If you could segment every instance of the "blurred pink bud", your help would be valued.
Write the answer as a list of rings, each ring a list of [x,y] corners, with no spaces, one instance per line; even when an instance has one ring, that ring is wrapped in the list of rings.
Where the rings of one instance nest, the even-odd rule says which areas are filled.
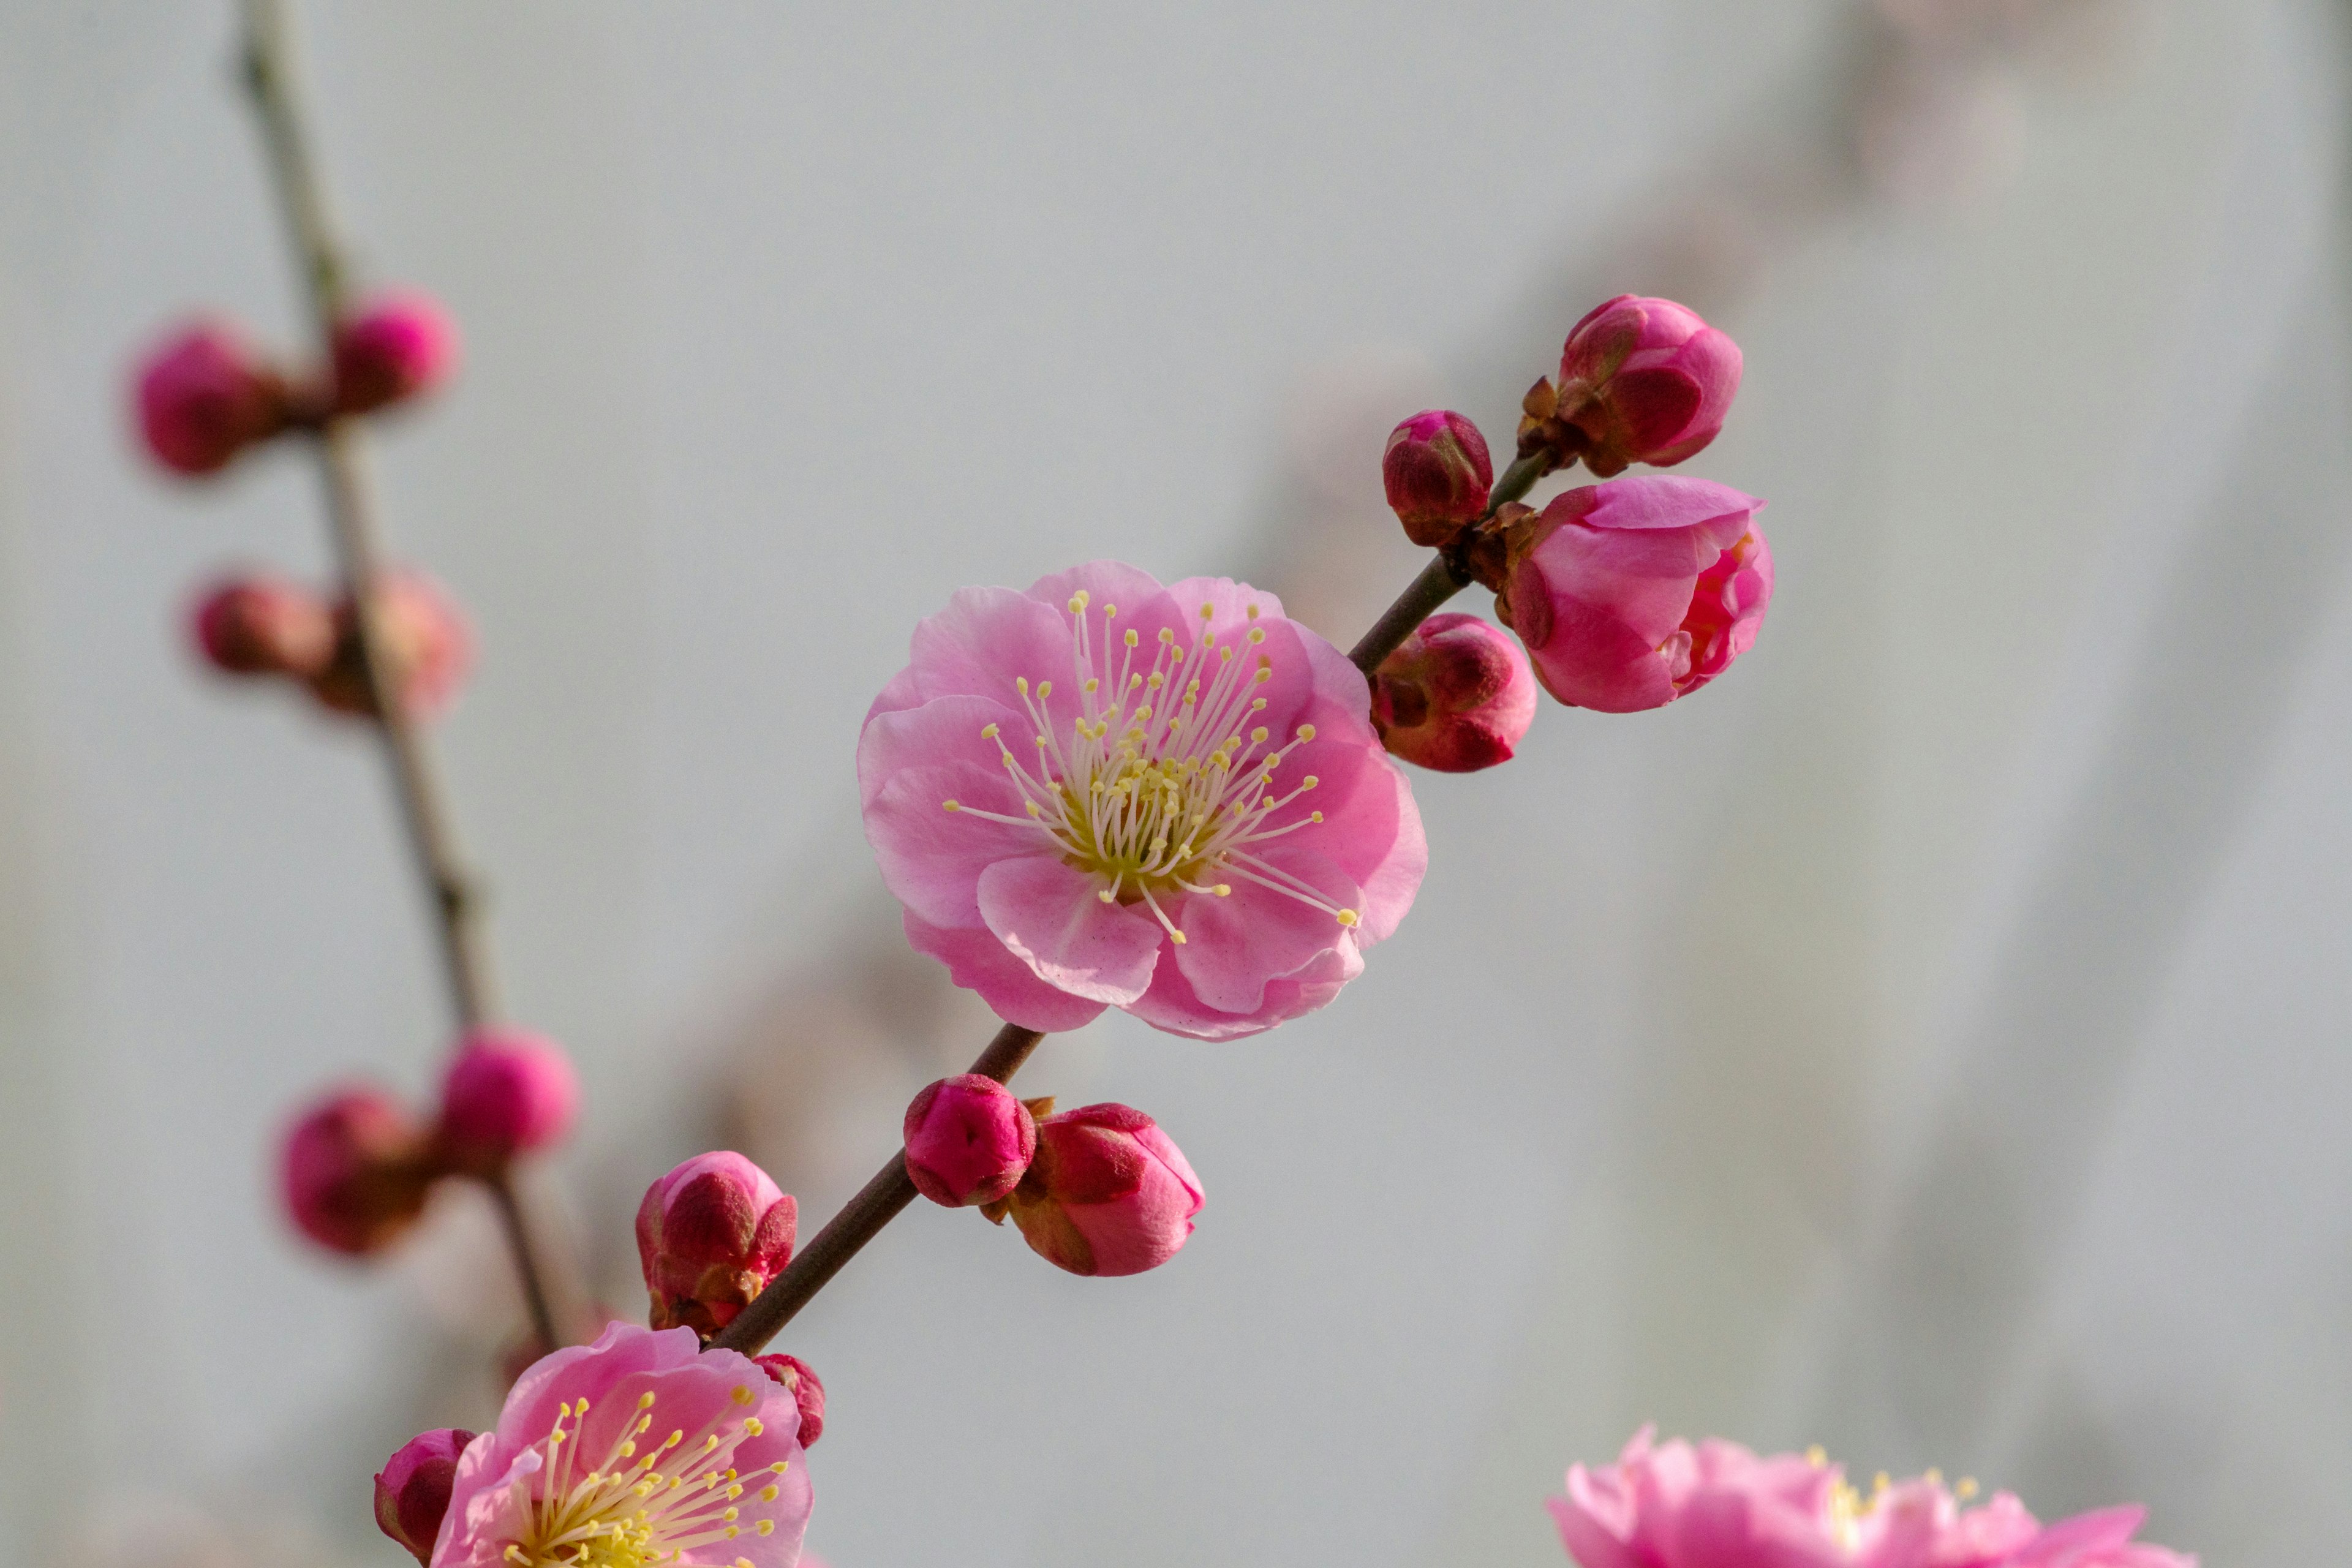
[[[438,302],[416,290],[397,290],[382,295],[338,328],[333,345],[333,391],[335,410],[345,415],[363,414],[429,393],[446,382],[456,370],[460,348],[455,321]]]
[[[190,325],[152,349],[140,368],[136,389],[137,412],[147,449],[164,467],[185,476],[217,473],[245,448],[284,429],[289,418],[285,381],[232,324],[205,320]]]
[[[449,1502],[457,1458],[477,1434],[461,1429],[448,1428],[423,1432],[396,1451],[375,1477],[375,1516],[382,1532],[415,1555],[420,1563],[428,1563]]]
[[[1693,479],[1641,476],[1565,491],[1538,513],[1521,513],[1507,525],[1508,568],[1496,608],[1520,636],[1544,688],[1561,702],[1614,713],[1655,708],[1706,685],[1753,645],[1774,585],[1771,552],[1754,518],[1764,503],[1727,487]]]
[[[331,1095],[302,1114],[288,1131],[281,1151],[281,1191],[293,1224],[309,1238],[330,1250],[354,1257],[374,1254],[396,1240],[420,1215],[432,1181],[439,1173],[427,1131],[400,1104],[381,1090],[352,1087]]]
[[[1476,426],[1465,416],[1448,411],[1434,410],[1419,413],[1400,424],[1390,436],[1381,462],[1387,499],[1414,544],[1431,547],[1444,546],[1463,527],[1483,515],[1493,483],[1493,469],[1486,443]]]
[[[1480,770],[1507,761],[1532,721],[1537,703],[1537,686],[1526,656],[1507,633],[1475,616],[1444,612],[1428,617],[1381,665],[1373,678],[1372,719],[1386,749],[1400,759],[1436,771],[1463,773]]]
[[[1180,1151],[1148,1115],[1123,1105],[1099,1103],[1041,1120],[1035,1159],[1009,1200],[1009,1210],[1033,1250],[1066,1270],[1081,1275],[1111,1277],[1139,1273],[1162,1264],[1183,1246],[1204,1198],[1197,1178]],[[991,1217],[1001,1217],[1006,1205],[990,1205]]]
[[[547,1148],[567,1136],[576,1119],[580,1099],[579,1079],[562,1049],[550,1039],[520,1030],[500,1027],[474,1029],[463,1038],[445,1077],[437,1139],[446,1155],[455,1166],[475,1174],[493,1174],[520,1154]]]
[[[1565,342],[1558,386],[1549,390],[1549,420],[1537,419],[1547,392],[1542,383],[1531,396],[1520,447],[1550,445],[1561,464],[1580,455],[1594,475],[1608,479],[1635,461],[1661,467],[1679,463],[1703,449],[1719,432],[1739,384],[1743,361],[1735,342],[1686,308],[1671,300],[1622,295],[1598,307],[1577,324]]]
[[[411,718],[426,719],[441,711],[454,696],[473,661],[472,633],[452,601],[438,585],[420,574],[399,572],[385,574],[379,586],[380,621],[388,657]],[[355,605],[347,594],[333,605],[335,642],[332,658],[308,684],[315,699],[332,710],[356,716],[373,716],[375,710],[366,683]]]
[[[935,1202],[950,1207],[986,1204],[1004,1198],[1016,1186],[1035,1153],[1037,1136],[1034,1120],[1020,1100],[1000,1082],[981,1075],[966,1074],[940,1080],[923,1089],[909,1105],[903,1124],[907,1168],[918,1190]]]
[[[221,581],[205,592],[194,605],[190,621],[198,651],[215,668],[232,675],[284,675],[308,679],[324,668],[332,652],[335,637],[332,612],[321,597],[306,587],[265,574]]]
[[[688,1325],[708,1339],[728,1324],[789,1262],[795,1238],[797,1205],[761,1168],[738,1152],[716,1152],[697,1156],[677,1166],[648,1187],[636,1216],[635,1235],[650,1300],[650,1323],[656,1330]]]
[[[772,1353],[751,1358],[774,1381],[793,1394],[800,1410],[800,1425],[796,1438],[803,1448],[813,1446],[824,1430],[824,1390],[814,1372],[798,1358],[784,1353]],[[809,1561],[804,1555],[803,1565]]]

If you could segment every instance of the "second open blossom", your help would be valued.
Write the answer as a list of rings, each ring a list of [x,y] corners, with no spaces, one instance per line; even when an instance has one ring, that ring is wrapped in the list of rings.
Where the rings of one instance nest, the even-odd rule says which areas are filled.
[[[857,765],[866,831],[913,942],[1015,1025],[1066,1030],[1115,1005],[1168,1031],[1211,1039],[1252,1034],[1327,1004],[1410,908],[1427,855],[1411,791],[1373,733],[1366,679],[1328,642],[1286,617],[1275,596],[1224,579],[1191,579],[1165,588],[1138,569],[1098,562],[1041,581],[1030,589],[966,588],[915,632],[911,661],[874,703],[861,738]]]

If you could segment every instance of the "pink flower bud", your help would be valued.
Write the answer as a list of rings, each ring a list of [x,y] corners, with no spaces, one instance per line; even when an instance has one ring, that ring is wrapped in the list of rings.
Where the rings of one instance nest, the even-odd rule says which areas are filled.
[[[1525,642],[1542,686],[1561,702],[1614,713],[1656,708],[1707,683],[1753,644],[1774,585],[1771,552],[1754,518],[1764,503],[1722,485],[1686,478],[1643,477],[1572,489],[1555,498],[1540,513],[1522,513],[1507,529],[1509,563],[1497,610]]]
[[[503,1168],[517,1155],[548,1147],[567,1136],[576,1118],[581,1095],[577,1077],[563,1050],[550,1039],[512,1028],[483,1028],[466,1035],[446,1074],[437,1137],[442,1150],[454,1165],[471,1173],[488,1175]]]
[[[1470,773],[1508,761],[1533,720],[1538,689],[1526,656],[1507,632],[1475,616],[1443,612],[1429,617],[1381,664],[1373,679],[1372,719],[1386,749],[1400,759],[1436,771]]]
[[[903,1123],[907,1169],[918,1190],[933,1201],[950,1207],[995,1203],[1012,1192],[1028,1167],[1036,1149],[1036,1123],[1026,1107],[1003,1084],[981,1075],[965,1074],[940,1080],[923,1089],[910,1104]]]
[[[759,1166],[737,1152],[719,1152],[699,1155],[678,1165],[648,1188],[636,1216],[635,1235],[651,1303],[650,1322],[656,1330],[688,1325],[707,1339],[725,1327],[782,1269],[792,1254],[796,1231],[797,1205]]]
[[[208,475],[223,469],[239,452],[284,428],[289,416],[284,380],[231,324],[206,320],[188,326],[151,352],[137,375],[136,404],[142,432],[150,454],[163,467],[186,476]]]
[[[751,1358],[772,1379],[793,1394],[800,1410],[800,1425],[796,1438],[803,1448],[813,1446],[824,1429],[824,1392],[821,1383],[808,1365],[790,1354],[773,1353]]]
[[[437,302],[419,291],[400,290],[382,295],[338,328],[333,345],[333,396],[337,413],[360,415],[429,393],[446,381],[456,369],[459,350],[456,322]]]
[[[375,1518],[383,1533],[415,1556],[420,1564],[428,1563],[450,1500],[457,1458],[477,1435],[462,1429],[449,1428],[423,1432],[396,1451],[375,1477]]]
[[[403,691],[406,710],[413,718],[429,718],[446,708],[472,664],[472,634],[453,603],[438,585],[418,573],[389,573],[379,586],[382,627],[391,665]],[[347,594],[333,605],[335,642],[331,659],[308,684],[317,701],[335,711],[365,718],[375,713],[364,676],[355,605]]]
[[[330,1250],[355,1257],[376,1253],[398,1238],[420,1215],[431,1184],[440,1171],[433,1157],[429,1134],[404,1107],[383,1092],[363,1087],[335,1092],[301,1115],[288,1131],[281,1151],[281,1191],[293,1224],[309,1238]]]
[[[1124,1276],[1149,1270],[1174,1256],[1190,1235],[1203,1195],[1196,1176],[1175,1145],[1146,1114],[1119,1104],[1097,1104],[1047,1117],[1039,1123],[1036,1157],[1009,1200],[1010,1212],[1033,1250],[1066,1271],[1087,1276]]]
[[[1477,520],[1485,510],[1493,483],[1493,469],[1486,443],[1476,426],[1463,415],[1435,409],[1415,415],[1399,425],[1389,438],[1381,464],[1388,500],[1413,543],[1434,548],[1445,544],[1460,528]]]
[[[1635,462],[1664,467],[1682,462],[1706,447],[1718,434],[1739,384],[1743,360],[1735,342],[1686,308],[1670,300],[1622,295],[1603,303],[1579,322],[1564,342],[1555,418],[1579,434],[1570,439],[1593,474],[1606,479]]]
[[[207,590],[194,605],[190,623],[197,650],[216,670],[234,675],[285,675],[307,679],[323,669],[331,655],[335,638],[332,613],[320,595],[299,584],[266,574],[224,580]]]

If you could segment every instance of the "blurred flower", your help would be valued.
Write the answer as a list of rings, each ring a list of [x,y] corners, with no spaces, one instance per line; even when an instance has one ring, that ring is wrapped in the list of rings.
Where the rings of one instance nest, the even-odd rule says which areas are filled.
[[[421,574],[403,571],[387,574],[378,584],[379,617],[394,682],[402,689],[406,711],[415,719],[430,718],[447,706],[470,667],[473,650],[472,636],[460,612],[443,589]],[[335,645],[332,658],[309,683],[313,696],[328,709],[356,716],[371,716],[376,711],[366,683],[356,610],[351,595],[345,593],[334,605]]]
[[[1892,1484],[1883,1477],[1867,1498],[1845,1482],[1842,1469],[1820,1453],[1765,1457],[1720,1439],[1654,1445],[1654,1428],[1645,1427],[1630,1441],[1616,1464],[1591,1470],[1579,1463],[1568,1471],[1566,1496],[1547,1500],[1570,1555],[1583,1568],[2194,1568],[2194,1559],[2132,1540],[2145,1511],[2136,1506],[2106,1510],[2042,1528],[2014,1496],[2000,1493],[1979,1508],[1960,1507],[1975,1488],[1964,1481],[1956,1495],[1936,1474]]]
[[[231,323],[204,320],[184,327],[152,351],[140,367],[134,398],[141,428],[148,451],[163,466],[184,476],[203,476],[219,471],[244,449],[285,428],[289,416],[285,380]]]
[[[1382,477],[1389,503],[1414,544],[1431,547],[1444,545],[1460,529],[1484,514],[1494,475],[1486,442],[1474,423],[1461,414],[1434,409],[1416,415],[1398,425],[1389,438],[1382,458]]]
[[[1410,905],[1426,862],[1425,844],[1408,785],[1378,747],[1364,678],[1322,638],[1286,619],[1273,596],[1223,579],[1192,579],[1165,589],[1134,568],[1101,562],[1042,580],[1027,592],[966,588],[915,632],[912,661],[875,700],[860,741],[858,768],[866,828],[912,942],[1010,1021],[1034,1029],[1070,1029],[1115,1005],[1159,1028],[1213,1040],[1252,1034],[1322,1005],[1361,970],[1361,950],[1388,936]]]
[[[321,1247],[353,1257],[373,1254],[398,1238],[420,1215],[431,1184],[440,1173],[426,1129],[390,1095],[372,1088],[355,1087],[334,1092],[299,1116],[285,1134],[280,1161],[281,1192],[291,1219],[302,1233]]]
[[[793,1356],[782,1353],[769,1353],[751,1358],[775,1382],[793,1395],[800,1412],[799,1440],[804,1448],[813,1446],[824,1430],[824,1391],[822,1383],[805,1363]]]
[[[983,1211],[999,1221],[1009,1212],[1034,1251],[1067,1271],[1081,1275],[1112,1277],[1137,1274],[1164,1263],[1183,1246],[1204,1199],[1200,1183],[1181,1152],[1148,1115],[1121,1104],[1098,1104],[1045,1118],[1039,1122],[1037,1156],[1010,1198]]]
[[[1739,384],[1742,363],[1737,343],[1685,307],[1668,300],[1621,295],[1594,309],[1574,326],[1564,344],[1558,385],[1541,383],[1529,394],[1520,434],[1520,452],[1549,449],[1553,468],[1580,457],[1595,475],[1608,479],[1634,462],[1670,467],[1703,450],[1718,433]]]
[[[283,675],[308,679],[324,668],[336,641],[332,615],[323,599],[308,588],[266,574],[227,578],[206,589],[193,607],[190,623],[196,647],[206,661],[218,670],[234,675]]]
[[[557,1563],[681,1563],[793,1568],[812,1504],[793,1397],[746,1358],[726,1350],[703,1351],[689,1330],[652,1331],[614,1323],[592,1346],[561,1350],[538,1363],[513,1386],[494,1430],[468,1446],[458,1461],[446,1517],[432,1560],[436,1568],[551,1568]]]
[[[655,1329],[687,1325],[707,1338],[723,1329],[784,1268],[793,1251],[796,1230],[797,1205],[759,1167],[739,1153],[718,1152],[697,1156],[676,1167],[647,1188],[635,1218],[635,1235]]]
[[[1532,721],[1537,704],[1537,686],[1526,656],[1507,633],[1474,615],[1442,613],[1429,616],[1380,667],[1373,679],[1372,718],[1387,751],[1402,760],[1443,773],[1476,771],[1508,761]]]
[[[376,297],[358,314],[340,324],[333,342],[333,401],[338,414],[363,414],[434,391],[454,373],[458,356],[458,338],[454,320],[434,299],[415,290],[397,290]]]
[[[1011,1192],[1029,1165],[1037,1143],[1034,1118],[1017,1097],[1002,1083],[981,1075],[966,1074],[939,1080],[921,1090],[908,1106],[903,1123],[906,1167],[919,1192],[947,1207],[992,1203]]]
[[[1706,685],[1753,644],[1774,584],[1770,552],[1753,517],[1764,503],[1709,480],[1645,476],[1568,490],[1537,514],[1519,510],[1506,527],[1509,565],[1497,599],[1497,613],[1521,636],[1544,688],[1561,702],[1615,713],[1655,708]]]
[[[549,1147],[567,1136],[576,1119],[581,1096],[576,1074],[563,1050],[550,1039],[515,1028],[495,1027],[472,1030],[462,1039],[445,1076],[437,1137],[447,1158],[457,1166],[477,1174],[493,1174],[520,1154]]]
[[[477,1435],[459,1428],[441,1428],[422,1433],[397,1450],[375,1478],[375,1519],[383,1533],[425,1563],[428,1562],[449,1502],[457,1459]]]

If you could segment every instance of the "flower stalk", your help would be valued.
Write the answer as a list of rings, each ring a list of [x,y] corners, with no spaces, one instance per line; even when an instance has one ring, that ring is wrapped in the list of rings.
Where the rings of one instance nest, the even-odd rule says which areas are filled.
[[[1460,547],[1502,507],[1523,497],[1546,470],[1546,454],[1537,453],[1517,458],[1496,480],[1478,521],[1464,528],[1454,543],[1439,550],[1430,563],[1355,646],[1348,657],[1368,678],[1433,614],[1475,580]]]

